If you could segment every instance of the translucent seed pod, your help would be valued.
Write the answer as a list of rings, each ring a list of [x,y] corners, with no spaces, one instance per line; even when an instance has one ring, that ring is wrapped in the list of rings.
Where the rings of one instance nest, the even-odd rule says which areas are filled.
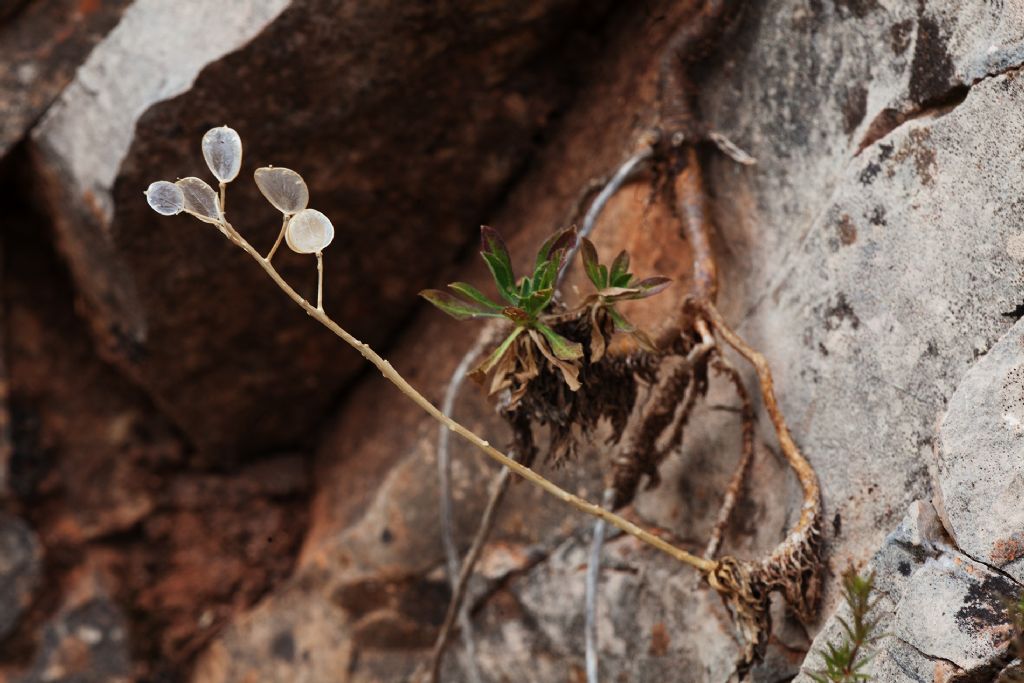
[[[205,222],[219,225],[223,220],[217,196],[213,189],[204,180],[194,177],[188,177],[177,181],[176,185],[183,192],[184,211]]]
[[[296,214],[306,208],[309,198],[309,192],[305,182],[297,172],[281,167],[264,167],[256,170],[254,174],[255,181],[261,192],[271,204],[285,215]]]
[[[144,193],[151,208],[158,213],[165,216],[177,215],[184,210],[185,198],[181,188],[174,183],[161,180],[150,184]]]
[[[286,242],[293,251],[303,254],[319,253],[330,244],[334,237],[334,228],[330,220],[322,213],[313,209],[304,209],[290,219],[286,229]]]
[[[242,145],[238,133],[227,125],[208,130],[202,140],[202,150],[205,161],[213,174],[220,182],[227,183],[235,179],[240,171],[242,156]]]

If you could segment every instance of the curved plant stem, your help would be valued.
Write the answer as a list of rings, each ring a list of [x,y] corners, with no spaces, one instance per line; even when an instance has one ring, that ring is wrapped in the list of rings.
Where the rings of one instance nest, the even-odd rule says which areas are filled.
[[[318,278],[317,299],[317,305],[316,307],[318,311],[323,312],[323,255],[321,251],[316,252]]]
[[[580,247],[582,238],[587,237],[593,232],[598,218],[609,200],[630,180],[643,164],[653,156],[653,150],[649,147],[645,147],[628,158],[619,168],[593,201],[585,214],[577,242],[567,253],[562,267],[556,280],[556,288],[560,285],[570,264],[574,261],[576,253]]]
[[[753,457],[755,444],[754,423],[754,412],[748,393],[740,375],[736,368],[719,354],[713,361],[714,366],[726,375],[733,384],[741,403],[742,441],[741,456],[727,489],[716,522],[709,539],[704,555],[705,559],[713,559],[719,550],[723,533],[738,499],[740,491]]]
[[[491,495],[472,544],[462,564],[445,618],[432,652],[430,682],[435,683],[439,681],[444,652],[457,616],[463,612],[465,593],[477,562],[495,521],[496,513],[508,489],[511,478],[509,469],[503,467],[492,482]]]
[[[606,524],[604,519],[598,519],[594,523],[586,575],[585,592],[585,660],[587,683],[599,683],[599,660],[597,622],[597,596],[603,545],[605,538]],[[601,504],[608,509],[614,504],[615,496],[614,489],[609,488],[604,491]]]
[[[682,223],[682,231],[693,252],[693,273],[692,290],[696,299],[711,302],[716,300],[718,288],[718,278],[717,267],[710,244],[709,226],[710,222],[703,179],[695,148],[690,144],[684,151],[686,165],[674,180],[674,190]]]
[[[289,216],[285,214],[279,234],[275,242],[267,256],[265,257],[268,262],[272,259],[279,247],[285,235],[285,231],[289,220]]]
[[[476,665],[476,646],[467,604],[460,604],[461,598],[457,589],[460,572],[460,560],[454,538],[453,505],[451,486],[450,430],[441,424],[438,429],[437,450],[437,462],[439,487],[440,528],[448,575],[452,590],[452,603],[458,605],[458,624],[465,651],[471,683],[479,683],[480,675]],[[477,360],[491,341],[491,335],[485,330],[478,337],[476,341],[459,362],[450,379],[442,403],[442,411],[449,416],[453,414],[456,400],[471,367]],[[443,655],[443,647],[439,654]]]
[[[381,372],[383,376],[430,416],[457,434],[493,460],[547,493],[585,514],[604,519],[614,526],[683,563],[690,565],[706,573],[714,571],[718,564],[696,556],[671,544],[616,514],[565,490],[533,470],[507,456],[470,430],[443,413],[404,379],[389,362],[344,329],[323,311],[316,308],[294,290],[282,277],[269,261],[261,256],[226,220],[223,226],[231,240],[252,257],[282,291],[311,317],[355,349]]]
[[[764,356],[750,347],[728,326],[715,306],[708,301],[691,301],[707,318],[717,333],[734,349],[753,366],[757,374],[764,406],[773,424],[782,453],[797,477],[804,494],[804,500],[800,518],[788,537],[772,556],[778,555],[784,551],[787,545],[791,545],[805,533],[811,530],[817,522],[820,512],[820,488],[817,476],[813,468],[800,452],[793,439],[778,405],[770,369]]]

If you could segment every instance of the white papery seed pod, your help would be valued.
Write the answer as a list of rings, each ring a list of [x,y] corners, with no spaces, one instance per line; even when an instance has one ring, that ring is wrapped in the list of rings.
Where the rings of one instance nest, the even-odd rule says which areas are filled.
[[[256,170],[254,174],[254,179],[261,192],[271,204],[285,215],[291,215],[296,214],[306,208],[309,198],[309,191],[302,177],[297,172],[281,167],[263,167]]]
[[[211,171],[220,182],[226,183],[235,179],[240,171],[242,156],[242,145],[238,133],[227,125],[208,130],[202,139],[202,151],[206,162]]]
[[[165,216],[177,215],[184,210],[185,202],[184,195],[181,188],[174,183],[161,180],[150,184],[144,193],[150,207],[158,213]]]
[[[207,223],[220,224],[223,219],[220,209],[218,198],[213,189],[202,179],[195,177],[188,177],[177,181],[176,184],[183,193],[183,208],[186,212]]]
[[[330,220],[322,213],[313,209],[304,209],[292,217],[287,224],[285,237],[287,245],[295,252],[303,254],[319,253],[330,244],[334,237],[334,227]]]

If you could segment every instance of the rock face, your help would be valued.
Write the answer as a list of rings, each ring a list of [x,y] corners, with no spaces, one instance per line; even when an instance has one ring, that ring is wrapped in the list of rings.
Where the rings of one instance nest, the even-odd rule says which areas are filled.
[[[31,135],[34,186],[53,215],[55,242],[73,277],[69,284],[43,244],[47,231],[20,217],[5,240],[4,309],[12,400],[11,512],[31,524],[62,588],[43,585],[0,647],[0,680],[36,680],[74,654],[104,648],[92,667],[59,666],[86,681],[149,675],[208,683],[407,680],[426,659],[448,602],[435,487],[437,425],[373,372],[358,380],[360,357],[307,319],[215,231],[184,218],[159,220],[145,206],[140,191],[153,179],[204,174],[198,140],[207,127],[228,123],[240,131],[246,149],[241,180],[229,192],[230,220],[260,248],[270,248],[279,225],[248,179],[254,167],[270,163],[300,169],[338,234],[326,258],[326,308],[435,401],[479,328],[415,308],[415,291],[457,278],[480,284],[487,276],[469,246],[483,220],[507,234],[519,269],[552,228],[577,222],[587,188],[614,171],[656,123],[657,68],[671,32],[693,18],[698,3],[599,4],[563,0],[425,5],[262,0],[226,16],[222,3],[136,0]],[[828,587],[818,623],[800,625],[776,602],[773,637],[752,681],[805,680],[822,664],[814,652],[839,636],[838,576],[849,566],[876,573],[883,632],[872,667],[878,681],[982,681],[1015,667],[1003,602],[1021,592],[1022,340],[1023,187],[1024,3],[770,0],[750,6],[701,71],[699,101],[706,123],[758,159],[746,167],[702,147],[714,214],[723,312],[772,364],[781,408],[822,482]],[[480,669],[485,681],[583,680],[582,590],[590,522],[526,485],[513,486],[470,588]],[[727,610],[698,576],[625,537],[610,538],[600,585],[599,630],[602,680],[719,682],[734,676],[738,645]],[[661,487],[642,493],[627,514],[700,553],[739,453],[735,396],[717,380],[688,427],[685,447],[664,463]],[[602,255],[628,246],[639,273],[672,275],[674,288],[628,312],[647,329],[671,329],[689,281],[691,253],[649,173],[612,199],[594,235]],[[725,540],[726,553],[753,558],[774,547],[799,511],[800,497],[762,415],[753,467]],[[467,445],[453,441],[456,543],[468,546],[493,473]],[[595,501],[612,452],[599,441],[550,477]],[[499,445],[509,436],[478,388],[467,385],[456,404],[455,416]],[[312,260],[284,253],[275,262],[304,295],[316,285]],[[457,643],[444,665],[444,681],[472,680]],[[68,301],[74,295],[105,360],[99,361]],[[63,642],[81,610],[96,628]],[[53,594],[82,584],[84,598]]]
[[[137,381],[200,449],[212,458],[310,442],[325,409],[362,365],[357,358],[336,353],[332,336],[317,330],[217,233],[187,220],[162,221],[147,208],[140,193],[152,180],[206,174],[198,143],[207,128],[228,122],[241,133],[245,150],[242,178],[230,192],[230,220],[262,250],[269,250],[280,224],[250,181],[254,168],[270,164],[298,169],[310,184],[312,206],[332,217],[338,235],[326,260],[326,300],[361,339],[385,348],[416,303],[415,293],[436,279],[453,254],[472,240],[472,231],[526,161],[532,138],[571,97],[574,68],[567,52],[590,22],[599,21],[606,5],[566,0],[455,4],[438,10],[406,4],[338,7],[333,2],[266,0],[225,12],[220,2],[176,3],[136,2],[120,24],[95,51],[32,137],[66,258],[91,309],[90,321],[107,355]],[[278,266],[301,291],[311,296],[316,282],[313,260],[282,253]]]
[[[996,607],[1015,585],[945,539],[927,500],[932,495],[937,420],[970,367],[1006,333],[1020,295],[1018,237],[1024,226],[1009,188],[1024,180],[1017,147],[1004,141],[1024,137],[1014,106],[1024,95],[1014,69],[1024,48],[1019,7],[953,4],[807,3],[779,0],[748,11],[724,54],[707,66],[701,100],[707,120],[759,160],[747,169],[718,156],[710,159],[724,308],[773,365],[778,392],[796,438],[821,475],[827,519],[828,568],[832,577],[871,558],[888,568],[881,610],[899,633],[879,654],[876,671],[882,680],[901,681],[988,675],[1004,663],[1006,622]],[[305,550],[300,577],[335,566],[337,576],[425,573],[441,559],[422,538],[436,535],[436,521],[424,514],[417,482],[400,495],[386,485],[364,515],[345,499],[367,500],[368,482],[391,481],[379,455],[384,447],[403,469],[432,454],[432,426],[398,405],[370,418],[358,405],[375,404],[391,389],[371,383],[360,390],[324,443],[317,521]],[[657,557],[612,544],[608,553],[630,553],[642,581],[606,572],[601,630],[603,676],[655,681],[685,669],[689,680],[720,681],[729,676],[735,645],[720,605],[684,573],[661,576]],[[516,574],[477,611],[482,668],[490,681],[510,673],[529,681],[581,675],[580,543],[569,542],[531,570]],[[634,144],[644,124],[632,128],[608,106],[629,92],[629,112],[644,112],[653,72],[649,62],[627,71],[609,67],[566,118],[561,137],[514,193],[494,224],[548,225],[562,216],[586,178],[611,170]],[[687,449],[665,465],[663,486],[640,497],[635,508],[645,518],[695,541],[708,531],[737,447],[720,436],[731,432],[721,412],[697,416]],[[773,454],[767,433],[729,539],[729,551],[750,557],[776,544],[800,503],[796,487]],[[396,651],[382,638],[352,636],[359,653],[352,680],[388,680],[412,669],[415,652]],[[810,646],[804,633],[779,613],[777,638],[753,680],[778,680],[796,672]],[[600,235],[611,247],[645,231],[643,184],[614,203]],[[417,369],[425,340],[443,334],[435,322],[422,322],[394,355],[396,365],[439,393],[446,371]],[[225,636],[236,656],[260,662],[261,641],[242,638],[290,602],[282,594]],[[462,509],[479,510],[482,486],[470,468],[456,497]],[[836,634],[834,580],[823,608],[822,642]],[[345,482],[352,473],[333,453],[355,443],[359,484]],[[343,600],[328,622],[336,629],[353,620],[351,605]],[[392,635],[414,628],[391,609]],[[245,680],[236,672],[199,678],[204,682]],[[686,256],[664,240],[665,262]],[[310,676],[310,665],[297,662],[288,674]],[[501,548],[509,527],[500,524],[494,548]],[[586,170],[582,178],[568,170],[578,158]],[[452,657],[449,679],[464,676]],[[377,433],[390,435],[386,448],[373,439]],[[891,533],[910,508],[911,520]],[[576,576],[558,568],[577,563]]]
[[[953,546],[930,503],[918,501],[911,505],[903,522],[885,540],[864,571],[875,573],[877,607],[875,614],[882,617],[876,632],[885,635],[873,648],[874,656],[865,671],[877,683],[993,680],[1013,656],[1007,650],[1011,632],[1006,613],[1007,602],[1017,599],[1021,587],[1004,575],[964,555]],[[834,616],[820,632],[797,680],[801,683],[811,683],[808,673],[824,668],[820,653],[828,642],[839,644],[843,637],[839,621]],[[850,619],[848,606],[842,605],[835,616]]]
[[[5,67],[0,74],[0,158],[4,157],[62,92],[92,48],[117,22],[129,1],[125,0],[105,0],[101,2],[74,0],[61,0],[46,3],[11,0],[0,6],[0,53],[3,57]]]
[[[1018,323],[971,368],[951,398],[940,429],[937,476],[947,525],[958,546],[971,557],[1004,570],[1018,581],[1024,581],[1024,513],[1020,506],[1024,488],[1024,359],[1024,323]]]
[[[0,640],[12,632],[19,618],[32,600],[34,591],[40,583],[42,552],[37,537],[24,521],[10,515],[2,514],[0,518]]]

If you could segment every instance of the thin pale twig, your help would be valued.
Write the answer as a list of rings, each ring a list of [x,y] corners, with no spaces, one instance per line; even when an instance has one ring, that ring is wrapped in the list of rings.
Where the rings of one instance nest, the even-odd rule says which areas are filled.
[[[568,267],[572,263],[579,248],[582,238],[587,237],[593,232],[598,218],[609,200],[630,180],[643,164],[652,157],[653,152],[650,147],[645,147],[628,158],[618,169],[609,181],[593,201],[584,217],[583,223],[579,232],[580,240],[570,249],[565,258],[564,263],[556,279],[556,288],[561,284]]]
[[[603,544],[605,539],[606,523],[602,518],[594,523],[587,568],[585,590],[585,658],[587,683],[599,683],[599,662],[597,620],[597,597]],[[613,505],[615,497],[615,491],[609,488],[604,491],[602,498],[602,505],[606,507]]]
[[[275,254],[283,240],[289,219],[289,215],[285,215],[282,224],[279,234],[275,242],[267,256],[265,257],[267,261],[271,260]]]
[[[264,258],[225,220],[222,226],[230,239],[252,257],[281,290],[311,317],[352,347],[379,370],[383,376],[432,418],[446,426],[494,461],[510,469],[517,475],[554,497],[583,513],[603,519],[643,542],[684,563],[706,573],[714,571],[718,565],[676,547],[617,514],[568,492],[532,469],[516,461],[492,446],[485,440],[441,411],[419,392],[385,359],[378,354],[367,344],[359,340],[343,328],[323,311],[317,309],[288,284],[268,260]]]
[[[460,574],[460,561],[454,538],[453,504],[451,490],[450,430],[444,425],[440,425],[438,430],[437,461],[439,485],[440,527],[448,574],[452,589],[452,602],[456,604],[458,578]],[[478,337],[475,343],[463,356],[449,380],[442,403],[442,412],[453,415],[456,400],[470,369],[491,342],[493,335],[488,331],[493,328],[488,327]],[[476,647],[467,605],[460,603],[458,617],[459,630],[466,653],[467,670],[473,683],[481,679],[476,663]]]

